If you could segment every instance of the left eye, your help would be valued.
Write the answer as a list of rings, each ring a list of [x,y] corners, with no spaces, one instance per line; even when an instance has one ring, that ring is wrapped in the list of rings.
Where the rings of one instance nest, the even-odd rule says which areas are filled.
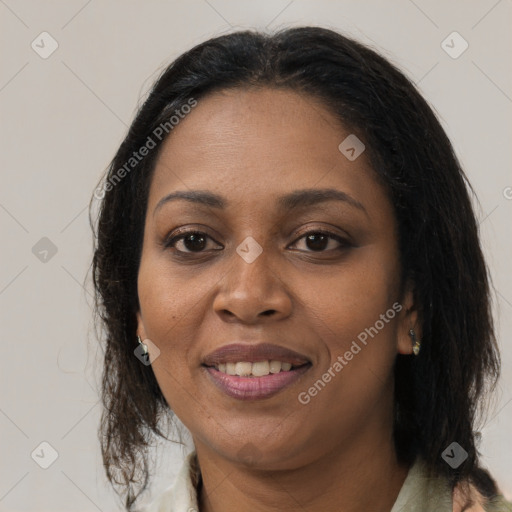
[[[324,252],[328,247],[330,242],[337,242],[339,246],[330,247],[330,249],[340,249],[349,246],[349,243],[340,236],[332,233],[319,231],[310,231],[299,238],[294,244],[298,241],[304,239],[306,245],[310,250],[309,252]]]

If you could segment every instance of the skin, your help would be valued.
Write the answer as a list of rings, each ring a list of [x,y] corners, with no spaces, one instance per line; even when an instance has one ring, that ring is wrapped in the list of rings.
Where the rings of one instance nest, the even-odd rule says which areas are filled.
[[[392,441],[393,365],[397,353],[412,354],[410,327],[422,338],[411,285],[399,296],[400,271],[395,215],[384,190],[377,182],[365,154],[350,162],[337,147],[350,134],[319,100],[294,91],[266,89],[229,89],[206,96],[176,127],[162,147],[150,188],[138,285],[139,301],[138,334],[158,346],[160,353],[151,366],[168,404],[192,434],[204,480],[198,496],[201,512],[259,511],[390,511],[409,469],[398,462]],[[313,362],[309,371],[290,387],[263,401],[241,401],[228,397],[212,384],[200,360],[218,347],[238,341],[276,343],[306,355]],[[397,301],[403,307],[306,406],[298,402],[298,394],[309,389],[350,347],[359,334],[379,319]],[[277,197],[302,188],[335,188],[363,204],[365,211],[341,201],[329,201],[291,211],[279,210]],[[182,200],[167,202],[154,213],[155,207],[165,195],[177,191],[206,190],[222,195],[229,206],[222,210]],[[164,247],[166,238],[182,227],[203,231],[207,236],[203,247],[182,239],[172,247]],[[250,235],[264,250],[251,264],[242,259],[235,250]],[[308,242],[305,234],[323,229],[347,239],[349,246],[331,239],[323,245]],[[186,254],[181,260],[175,255],[179,249]],[[242,456],[252,454],[252,462]]]

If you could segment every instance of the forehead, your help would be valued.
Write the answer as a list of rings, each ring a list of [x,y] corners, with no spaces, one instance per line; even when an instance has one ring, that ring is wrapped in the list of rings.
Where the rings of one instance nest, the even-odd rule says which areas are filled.
[[[339,149],[339,145],[351,134],[322,102],[311,96],[284,89],[230,89],[211,94],[199,100],[197,105],[173,130],[163,146],[157,162],[150,190],[149,208],[154,208],[162,197],[176,190],[209,190],[233,199],[229,203],[238,204],[241,199],[255,206],[296,189],[315,188],[336,188],[364,202],[383,202],[383,192],[374,179],[373,172],[364,153],[351,162]]]

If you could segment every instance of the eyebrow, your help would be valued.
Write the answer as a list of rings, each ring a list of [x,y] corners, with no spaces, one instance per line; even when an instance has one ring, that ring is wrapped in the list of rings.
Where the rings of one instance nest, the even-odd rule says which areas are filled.
[[[294,191],[278,198],[277,203],[278,207],[284,210],[291,211],[301,208],[312,206],[328,201],[339,201],[344,202],[368,214],[363,204],[358,201],[348,194],[342,191],[330,188],[324,189],[303,189]],[[222,196],[208,191],[194,190],[187,191],[178,191],[168,194],[159,201],[154,210],[153,217],[164,204],[178,200],[182,200],[218,209],[225,209],[229,203]]]

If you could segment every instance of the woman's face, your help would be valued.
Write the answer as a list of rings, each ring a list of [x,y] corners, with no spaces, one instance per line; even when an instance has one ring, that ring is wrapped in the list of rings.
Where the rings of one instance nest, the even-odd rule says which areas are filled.
[[[392,205],[373,176],[365,153],[354,159],[350,148],[343,153],[338,147],[350,135],[320,102],[310,97],[286,90],[260,89],[236,89],[215,93],[199,100],[197,105],[174,129],[161,150],[150,189],[138,283],[139,302],[138,334],[158,347],[160,354],[152,363],[153,372],[170,407],[190,430],[197,449],[234,461],[252,461],[262,468],[279,469],[296,467],[365,439],[388,439],[392,423],[393,387],[392,368],[397,352],[411,353],[411,341],[407,333],[416,318],[409,294],[398,296],[400,272],[395,219]],[[160,202],[170,194],[198,192],[216,196],[214,202],[177,198]],[[265,343],[299,353],[295,359],[285,352],[242,352],[246,348]],[[216,359],[209,356],[214,350],[236,343]],[[287,374],[288,366],[271,361],[294,364]],[[249,370],[260,376],[242,376]]]

